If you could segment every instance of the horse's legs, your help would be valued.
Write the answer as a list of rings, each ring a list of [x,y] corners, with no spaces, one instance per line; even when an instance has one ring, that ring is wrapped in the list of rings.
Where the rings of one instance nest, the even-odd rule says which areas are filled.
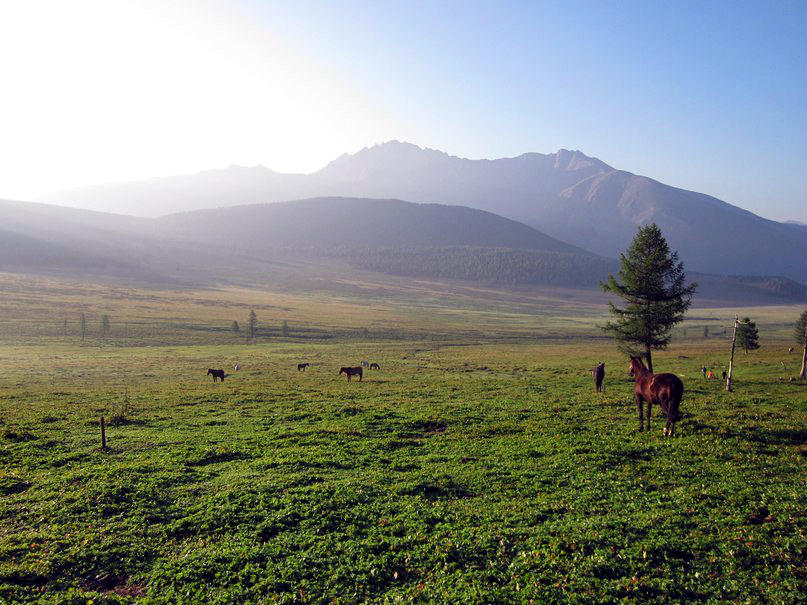
[[[664,433],[666,438],[666,436],[673,437],[675,423],[674,416],[674,412],[671,411],[668,415],[667,421]]]
[[[652,407],[652,400],[648,400],[647,403],[647,429],[649,432],[650,428],[650,424]]]
[[[639,417],[639,430],[641,433],[644,429],[643,406],[643,398],[637,394],[636,397],[636,401],[638,409]]]

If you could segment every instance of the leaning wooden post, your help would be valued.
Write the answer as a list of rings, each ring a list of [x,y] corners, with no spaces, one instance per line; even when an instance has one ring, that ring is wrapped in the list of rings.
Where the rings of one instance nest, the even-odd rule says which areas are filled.
[[[800,379],[805,379],[807,376],[807,324],[805,324],[804,342],[802,362],[801,370],[799,375]]]
[[[729,367],[726,385],[726,390],[730,392],[732,391],[731,383],[732,379],[733,365],[733,360],[735,351],[737,331],[739,320],[738,316],[735,316],[734,330],[731,351]]]
[[[106,443],[105,426],[105,421],[103,416],[101,416],[100,419],[101,438],[102,444],[102,449],[106,449],[107,447]]]

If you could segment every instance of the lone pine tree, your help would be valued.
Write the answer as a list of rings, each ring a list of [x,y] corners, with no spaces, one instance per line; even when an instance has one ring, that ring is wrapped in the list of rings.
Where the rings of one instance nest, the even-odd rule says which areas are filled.
[[[758,330],[755,323],[750,320],[750,318],[746,317],[739,321],[737,325],[737,345],[741,347],[747,355],[750,350],[755,350],[760,348],[758,340]]]
[[[665,349],[670,342],[672,328],[682,321],[697,287],[696,283],[687,284],[683,264],[679,261],[677,252],[671,252],[659,226],[652,224],[640,228],[625,254],[621,255],[621,268],[617,279],[612,275],[600,285],[604,291],[616,295],[626,303],[622,308],[609,301],[610,312],[614,318],[603,326],[604,331],[614,336],[621,351],[631,354],[640,354],[645,357],[648,369],[652,372],[652,350]]]
[[[257,329],[257,318],[253,308],[250,312],[247,325],[247,339],[251,340],[255,338]]]
[[[794,337],[802,346],[802,363],[799,378],[804,379],[807,375],[807,310],[804,310],[795,324]]]
[[[101,336],[105,336],[109,333],[110,329],[110,319],[108,315],[104,314],[101,318],[100,327]]]

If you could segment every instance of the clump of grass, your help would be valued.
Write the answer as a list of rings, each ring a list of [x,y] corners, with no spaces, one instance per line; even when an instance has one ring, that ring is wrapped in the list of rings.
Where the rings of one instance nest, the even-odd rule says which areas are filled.
[[[135,422],[131,417],[131,408],[128,393],[128,389],[124,395],[123,399],[116,407],[109,417],[108,424],[115,426],[134,424]]]

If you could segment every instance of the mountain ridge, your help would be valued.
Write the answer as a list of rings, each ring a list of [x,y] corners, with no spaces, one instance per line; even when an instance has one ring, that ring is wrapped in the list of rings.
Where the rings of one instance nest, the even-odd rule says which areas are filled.
[[[400,199],[415,202],[467,206],[523,222],[556,239],[603,256],[615,257],[625,249],[639,227],[655,221],[689,268],[706,273],[758,275],[781,274],[804,283],[807,279],[807,229],[768,220],[706,194],[681,189],[613,167],[581,152],[562,149],[553,154],[526,153],[509,159],[471,160],[397,141],[367,147],[353,154],[345,154],[312,174],[282,174],[263,167],[228,169],[96,189],[80,189],[44,197],[43,201],[70,203],[82,207],[126,207],[154,216],[189,210],[334,196],[354,198]]]

